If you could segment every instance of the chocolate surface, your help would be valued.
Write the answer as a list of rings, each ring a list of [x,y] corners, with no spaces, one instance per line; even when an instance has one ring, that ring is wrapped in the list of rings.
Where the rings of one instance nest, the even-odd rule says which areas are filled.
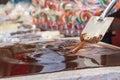
[[[59,40],[57,42],[57,40],[54,42],[46,42],[42,45],[47,47],[44,48],[41,48],[37,50],[35,49],[35,45],[38,43],[34,44],[18,44],[11,46],[0,48],[0,77],[9,77],[27,75],[38,74],[45,73],[61,71],[71,70],[82,69],[99,67],[118,66],[120,66],[120,50],[115,50],[102,46],[95,44],[88,44],[90,43],[85,44],[85,46],[76,53],[71,55],[71,54],[66,55],[66,53],[78,44],[80,43],[79,41],[75,41]]]

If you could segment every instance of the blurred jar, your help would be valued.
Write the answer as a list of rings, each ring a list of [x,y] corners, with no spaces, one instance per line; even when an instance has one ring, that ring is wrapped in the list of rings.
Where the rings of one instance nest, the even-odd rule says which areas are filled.
[[[12,0],[13,3],[16,4],[20,2],[24,2],[31,3],[31,0]]]

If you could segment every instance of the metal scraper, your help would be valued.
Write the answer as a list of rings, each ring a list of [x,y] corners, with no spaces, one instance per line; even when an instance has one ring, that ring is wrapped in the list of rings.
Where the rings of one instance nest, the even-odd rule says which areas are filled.
[[[115,5],[117,2],[117,0],[112,0],[105,10],[104,11],[100,16],[94,16],[90,18],[92,19],[90,19],[81,33],[80,40],[81,38],[81,41],[91,42],[92,43],[96,43],[100,41],[103,37],[107,31],[114,19],[114,17],[106,17],[107,15],[110,11]]]

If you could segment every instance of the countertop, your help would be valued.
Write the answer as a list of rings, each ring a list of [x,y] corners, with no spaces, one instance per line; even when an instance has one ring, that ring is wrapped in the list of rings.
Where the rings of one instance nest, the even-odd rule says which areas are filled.
[[[36,75],[22,76],[17,77],[5,78],[0,79],[1,80],[120,80],[120,68],[119,66],[117,67],[112,67],[98,68],[90,69],[76,70],[69,71],[57,72],[53,73],[41,74]]]

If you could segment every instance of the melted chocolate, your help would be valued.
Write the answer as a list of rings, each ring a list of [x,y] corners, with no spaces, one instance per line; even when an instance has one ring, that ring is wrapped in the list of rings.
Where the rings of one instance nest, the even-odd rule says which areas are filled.
[[[0,77],[9,77],[14,76],[27,75],[44,73],[60,71],[71,70],[81,69],[88,68],[102,67],[113,66],[120,66],[120,50],[115,50],[109,49],[105,47],[101,47],[93,46],[89,45],[89,44],[75,54],[71,55],[65,55],[64,54],[65,52],[69,51],[68,49],[63,52],[64,51],[59,50],[59,44],[58,47],[53,47],[57,45],[53,44],[55,45],[48,46],[44,49],[40,49],[39,52],[35,52],[34,50],[31,51],[30,49],[27,51],[23,49],[24,47],[22,47],[22,49],[17,50],[18,48],[18,46],[16,47],[13,46],[12,48],[7,47],[3,48],[0,49]],[[28,48],[26,45],[25,47],[27,50]],[[60,55],[57,53],[60,53],[64,55]],[[34,48],[35,47],[28,47],[30,48]],[[68,46],[70,46],[69,44]],[[71,46],[73,46],[72,44]],[[64,46],[65,48],[65,45]]]
[[[97,36],[92,37],[88,37],[87,34],[88,33],[84,33],[83,35],[82,33],[80,37],[81,41],[91,42],[89,43],[95,43],[99,42],[102,38],[102,35],[101,34]]]

